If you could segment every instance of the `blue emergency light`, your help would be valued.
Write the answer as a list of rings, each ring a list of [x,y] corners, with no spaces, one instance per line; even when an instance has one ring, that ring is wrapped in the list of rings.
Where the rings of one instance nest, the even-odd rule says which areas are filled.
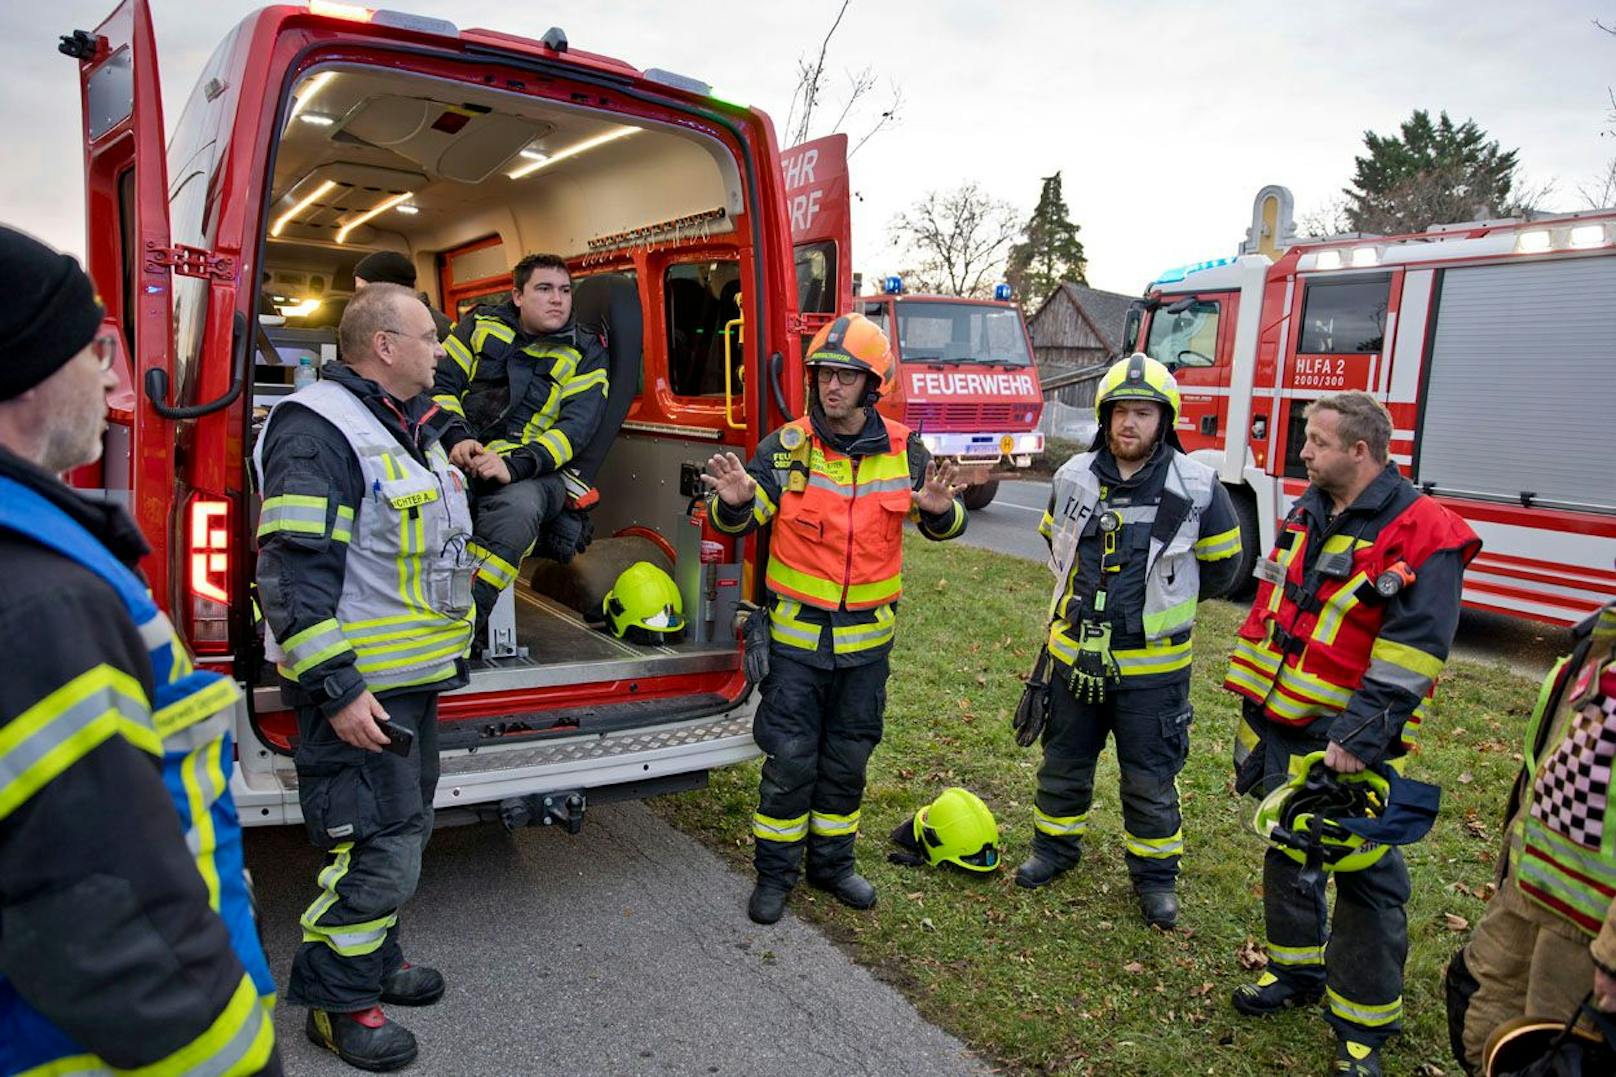
[[[1007,282],[1002,282],[995,285],[993,293],[993,298],[997,301],[1009,301],[1012,296],[1011,286]]]
[[[884,294],[893,295],[899,295],[903,293],[903,282],[901,276],[895,275],[891,275],[884,278],[883,287]]]

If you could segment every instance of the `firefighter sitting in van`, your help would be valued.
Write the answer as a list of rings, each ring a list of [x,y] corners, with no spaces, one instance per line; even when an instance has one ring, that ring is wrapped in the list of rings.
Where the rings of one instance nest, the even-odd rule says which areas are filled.
[[[539,554],[564,562],[588,544],[590,533],[585,508],[593,491],[564,471],[575,455],[595,434],[605,407],[608,382],[606,349],[598,334],[580,328],[572,317],[572,281],[565,263],[557,254],[532,254],[514,267],[512,296],[499,304],[482,307],[461,319],[445,342],[432,393],[447,418],[435,421],[452,462],[472,479],[474,537],[469,550],[480,563],[474,586],[478,641],[500,592],[514,583],[522,560],[539,545]]]
[[[705,480],[714,493],[708,509],[715,528],[735,536],[772,522],[766,583],[773,596],[766,672],[748,668],[761,682],[762,699],[754,724],[754,738],[767,754],[753,826],[757,883],[747,909],[752,921],[767,924],[779,920],[806,850],[808,881],[853,908],[870,908],[877,898],[873,886],[855,872],[853,849],[869,757],[880,740],[896,605],[901,592],[902,526],[911,509],[918,511],[920,533],[932,540],[955,539],[966,527],[966,509],[952,491],[953,463],[936,466],[918,436],[873,408],[894,364],[886,336],[863,315],[845,315],[815,334],[808,351],[810,413],[763,439],[748,466],[728,452],[711,457]]]

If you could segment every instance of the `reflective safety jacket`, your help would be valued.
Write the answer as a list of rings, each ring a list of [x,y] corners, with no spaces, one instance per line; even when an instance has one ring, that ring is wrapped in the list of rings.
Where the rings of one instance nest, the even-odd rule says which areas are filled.
[[[1071,457],[1054,475],[1050,502],[1038,529],[1051,547],[1049,566],[1055,578],[1048,645],[1053,659],[1069,667],[1076,659],[1084,620],[1112,625],[1111,653],[1120,676],[1132,687],[1154,687],[1188,678],[1191,661],[1191,635],[1199,599],[1224,594],[1231,585],[1241,549],[1239,524],[1228,494],[1212,469],[1164,444],[1147,464],[1124,482],[1109,451],[1090,452]]]
[[[444,344],[446,356],[439,364],[432,392],[434,402],[443,409],[442,442],[446,451],[466,438],[475,438],[503,457],[515,481],[563,469],[596,433],[604,411],[608,384],[606,348],[599,336],[572,323],[554,334],[538,338],[523,332],[514,303],[508,300],[499,305],[482,307],[460,320]]]
[[[1527,898],[1591,936],[1597,936],[1593,956],[1608,967],[1616,966],[1616,856],[1611,850],[1616,833],[1616,811],[1612,808],[1611,765],[1616,755],[1616,603],[1609,604],[1574,630],[1578,644],[1571,657],[1562,659],[1545,680],[1527,730],[1523,769],[1513,797],[1520,807],[1513,813],[1511,866],[1517,884]]]
[[[25,584],[0,593],[7,614],[28,622],[5,625],[10,642],[0,697],[0,961],[0,1074],[50,1075],[144,1068],[163,1073],[256,1073],[272,1063],[274,983],[260,946],[246,884],[239,823],[227,784],[233,763],[231,729],[240,692],[233,680],[195,667],[131,564],[145,544],[119,544],[121,513],[98,512],[111,530],[92,532],[98,511],[53,480],[10,459],[0,469],[0,547],[9,571],[25,573]]]
[[[1457,626],[1463,570],[1482,545],[1464,520],[1414,489],[1391,463],[1354,502],[1333,519],[1327,513],[1327,497],[1315,487],[1308,488],[1286,519],[1267,562],[1257,566],[1261,581],[1250,614],[1239,630],[1224,687],[1262,706],[1270,721],[1301,726],[1340,714],[1330,738],[1367,764],[1406,753],[1412,746],[1426,700],[1433,694]],[[1376,589],[1376,581],[1388,572],[1403,581],[1389,598]]]
[[[433,686],[444,687],[461,678],[473,628],[471,580],[477,565],[468,547],[472,528],[463,479],[440,445],[423,432],[431,412],[416,417],[410,426],[423,440],[402,443],[403,415],[389,428],[377,414],[379,389],[345,369],[290,396],[272,410],[254,456],[265,497],[258,526],[260,599],[266,619],[266,651],[287,684],[300,689],[329,716],[366,688],[375,693]],[[324,421],[316,428],[339,440],[345,451],[334,461],[324,446],[304,446],[305,435],[290,436],[280,429],[283,411],[309,429],[303,410]]]
[[[884,656],[893,640],[894,606],[902,592],[902,527],[912,507],[912,491],[922,486],[929,453],[905,426],[868,409],[865,428],[856,435],[836,435],[825,428],[816,409],[813,417],[795,420],[763,439],[747,469],[757,486],[751,506],[730,507],[715,497],[709,503],[709,516],[717,530],[736,536],[773,522],[765,581],[775,597],[771,618],[772,643],[801,660],[820,653],[820,664],[854,664]],[[967,520],[963,504],[957,497],[946,512],[920,516],[919,529],[928,539],[947,540],[962,534]]]

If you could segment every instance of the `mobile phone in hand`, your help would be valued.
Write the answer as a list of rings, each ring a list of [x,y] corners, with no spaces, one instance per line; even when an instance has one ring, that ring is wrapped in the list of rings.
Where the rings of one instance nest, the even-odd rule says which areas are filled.
[[[414,734],[407,728],[392,722],[377,723],[379,727],[389,738],[389,742],[383,746],[383,750],[402,757],[407,757],[412,749],[414,741]]]

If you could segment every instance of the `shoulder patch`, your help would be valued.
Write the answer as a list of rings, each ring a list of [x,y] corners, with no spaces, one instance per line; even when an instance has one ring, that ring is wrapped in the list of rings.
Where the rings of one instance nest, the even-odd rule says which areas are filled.
[[[792,425],[787,425],[780,430],[780,440],[783,447],[788,450],[795,450],[802,444],[804,435],[800,427]]]
[[[771,466],[777,470],[783,470],[789,468],[791,461],[791,456],[789,452],[776,452],[771,455]]]

